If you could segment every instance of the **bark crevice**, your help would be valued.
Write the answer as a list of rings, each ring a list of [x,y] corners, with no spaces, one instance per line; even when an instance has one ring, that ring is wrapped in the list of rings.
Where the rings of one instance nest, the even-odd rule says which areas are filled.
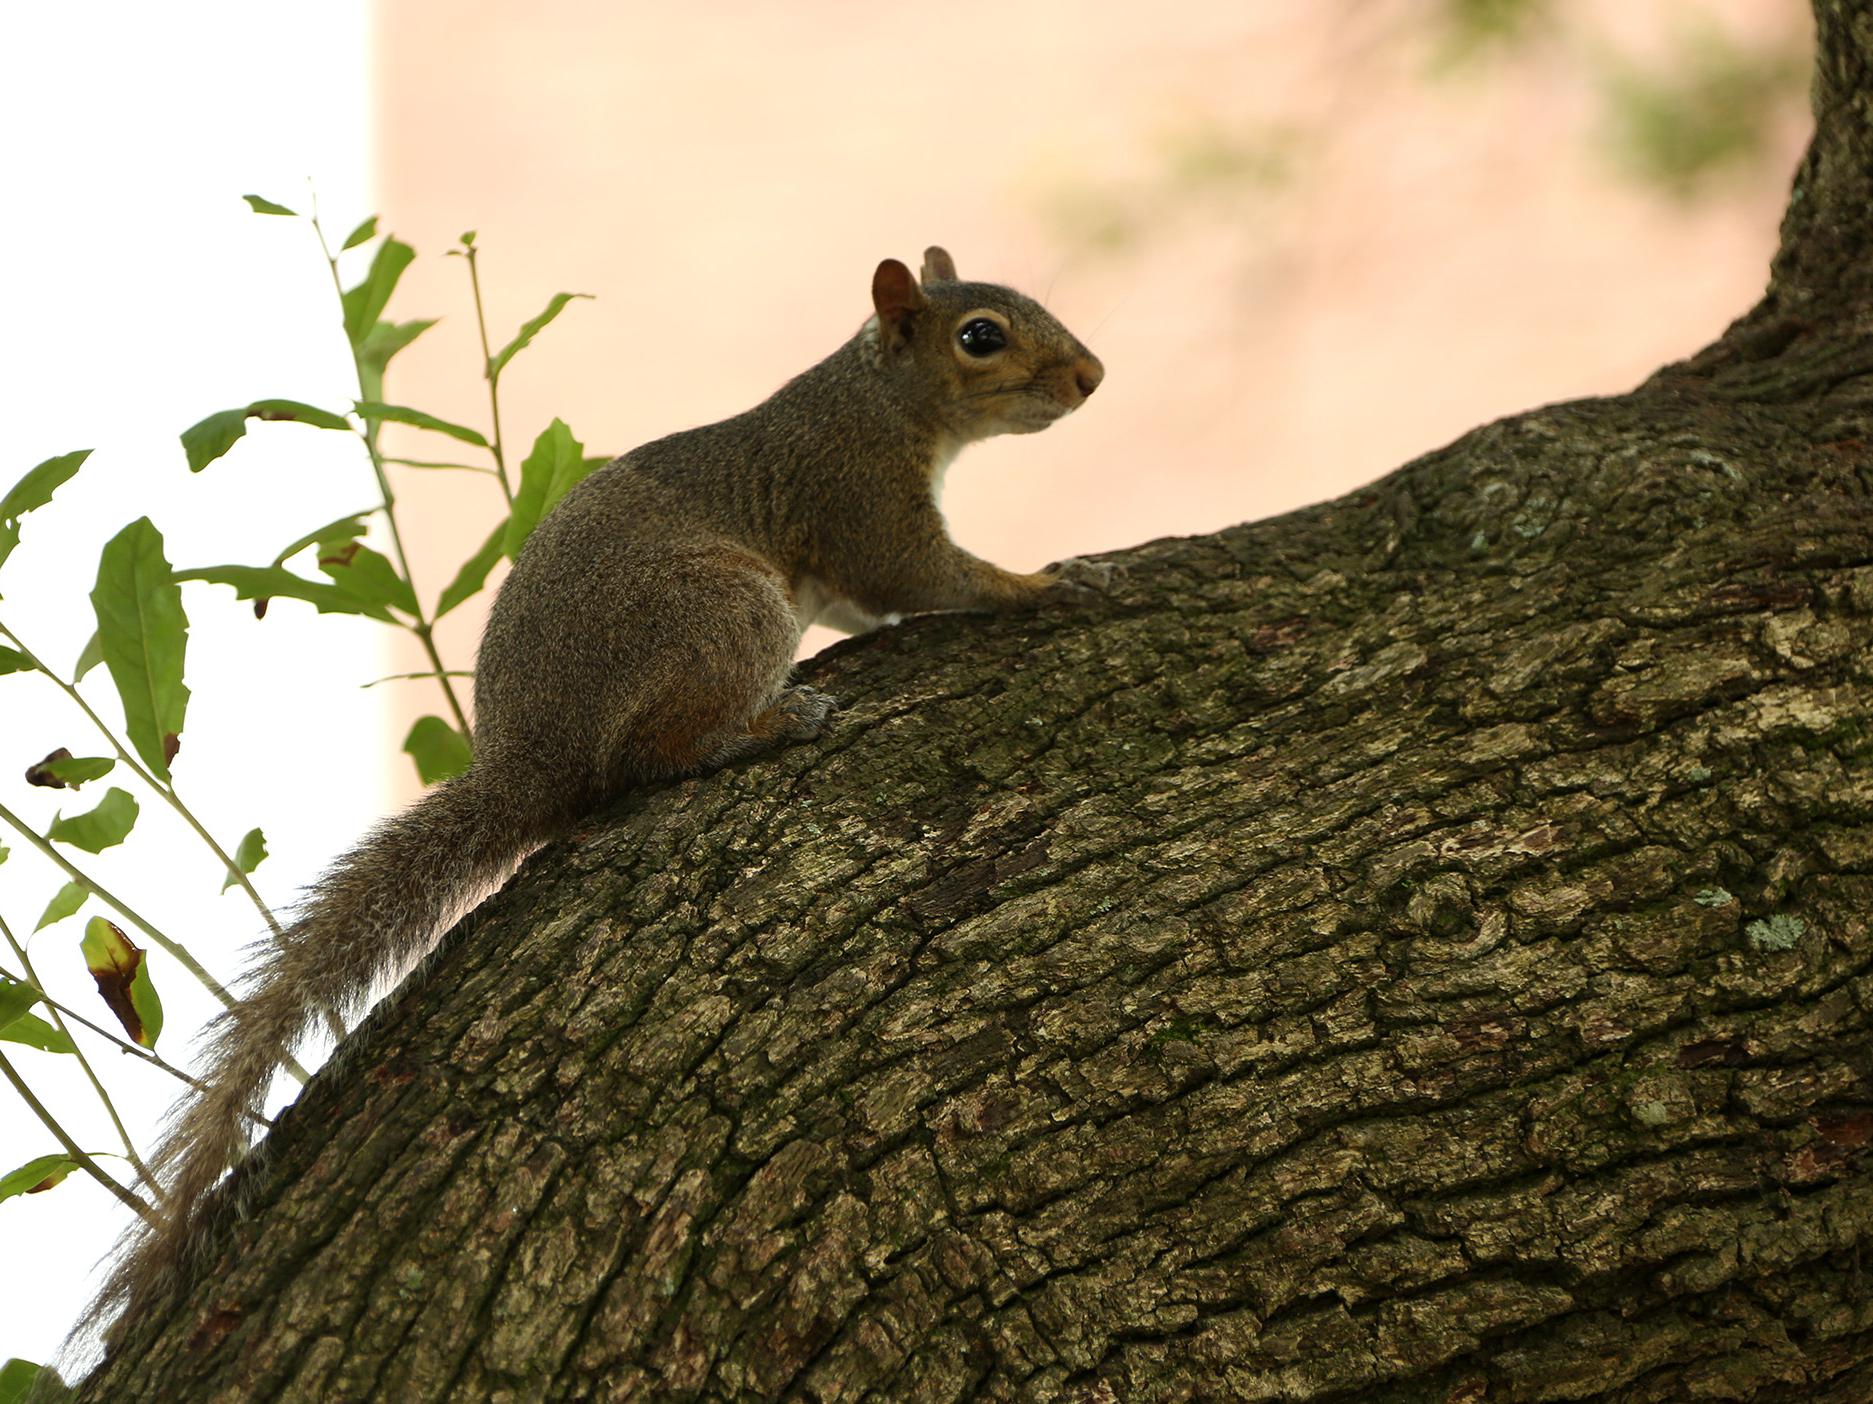
[[[129,1331],[85,1399],[757,1399],[1864,1400],[1873,1396],[1873,1301],[1861,1279],[1873,1225],[1873,397],[1866,248],[1873,184],[1867,69],[1873,26],[1854,6],[1822,0],[1815,145],[1801,169],[1766,299],[1713,346],[1623,396],[1551,406],[1486,426],[1341,500],[1204,538],[1139,546],[1111,601],[1017,622],[931,617],[821,655],[808,677],[848,705],[824,743],[629,798],[535,859],[375,1013],[227,1189],[216,1255],[194,1285]]]

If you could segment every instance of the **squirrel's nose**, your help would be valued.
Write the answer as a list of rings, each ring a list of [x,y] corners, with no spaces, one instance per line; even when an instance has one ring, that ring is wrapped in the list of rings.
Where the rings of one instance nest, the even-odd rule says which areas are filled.
[[[1103,380],[1104,372],[1103,365],[1097,358],[1087,355],[1082,358],[1075,364],[1074,373],[1076,384],[1083,397],[1089,397]]]

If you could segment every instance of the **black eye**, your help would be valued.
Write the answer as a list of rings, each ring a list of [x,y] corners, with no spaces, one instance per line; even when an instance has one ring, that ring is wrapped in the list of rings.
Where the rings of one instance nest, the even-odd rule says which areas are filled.
[[[958,333],[958,340],[965,352],[974,357],[985,357],[1006,347],[1007,341],[1006,333],[1000,325],[988,318],[975,318],[963,325]]]

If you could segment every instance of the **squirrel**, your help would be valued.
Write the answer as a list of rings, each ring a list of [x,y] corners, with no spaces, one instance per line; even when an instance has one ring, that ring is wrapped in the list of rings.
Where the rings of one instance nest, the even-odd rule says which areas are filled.
[[[324,1010],[360,1013],[377,978],[412,967],[448,925],[506,879],[526,856],[623,791],[662,779],[697,774],[822,733],[836,704],[790,678],[801,634],[815,622],[856,633],[925,610],[1017,611],[1100,591],[1111,567],[1074,559],[1031,575],[1002,570],[951,541],[937,501],[945,470],[964,444],[998,434],[1036,432],[1078,408],[1103,380],[1102,363],[1038,302],[1001,285],[960,281],[949,253],[931,246],[918,279],[895,258],[878,264],[870,286],[873,314],[845,344],[748,412],[642,445],[585,478],[533,529],[495,600],[477,653],[473,763],[376,827],[311,887],[281,946],[262,960],[242,1001],[210,1025],[199,1094],[179,1109],[152,1161],[167,1190],[161,1213],[135,1230],[81,1328],[123,1308],[122,1323],[177,1283],[206,1247],[209,1191],[246,1149],[246,1127],[282,1063]]]

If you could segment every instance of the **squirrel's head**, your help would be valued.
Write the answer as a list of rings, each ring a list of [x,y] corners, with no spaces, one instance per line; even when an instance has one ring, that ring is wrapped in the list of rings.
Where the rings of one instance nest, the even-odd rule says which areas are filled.
[[[890,258],[878,264],[871,293],[876,315],[866,328],[881,371],[949,433],[966,442],[1002,433],[1033,433],[1078,408],[1097,387],[1105,374],[1101,362],[1044,308],[1030,298],[1000,285],[959,281],[951,255],[934,245],[925,252],[921,283],[902,262]]]

